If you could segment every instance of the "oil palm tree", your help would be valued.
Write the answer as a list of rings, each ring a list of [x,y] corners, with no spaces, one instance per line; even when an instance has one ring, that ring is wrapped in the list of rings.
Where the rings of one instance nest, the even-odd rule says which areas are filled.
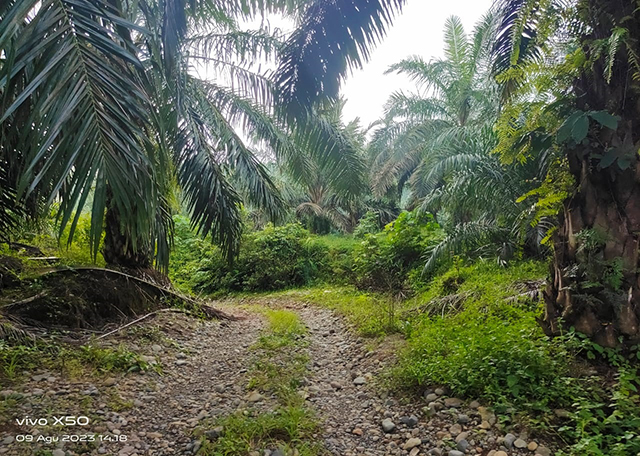
[[[529,256],[539,255],[547,249],[543,244],[550,222],[541,217],[536,209],[523,201],[543,180],[553,159],[553,155],[541,154],[534,160],[504,164],[494,152],[497,142],[497,135],[491,126],[487,126],[476,135],[458,138],[447,146],[449,148],[426,174],[424,181],[431,190],[420,202],[420,210],[440,215],[439,222],[445,227],[446,235],[442,241],[428,252],[424,273],[431,273],[438,264],[454,255],[462,254],[497,258],[500,263],[505,263],[517,254]]]
[[[498,106],[495,87],[490,78],[489,44],[495,32],[495,15],[490,12],[478,24],[470,37],[466,35],[460,19],[454,15],[446,20],[444,31],[444,58],[427,61],[418,56],[411,57],[391,66],[387,73],[395,72],[407,75],[418,84],[418,93],[398,92],[392,95],[386,106],[386,114],[381,127],[375,133],[369,149],[372,156],[372,179],[375,194],[381,196],[395,186],[400,192],[407,183],[415,199],[425,196],[434,189],[423,181],[424,173],[435,165],[433,161],[442,159],[442,150],[447,150],[447,144],[461,136],[478,132],[496,117]]]
[[[351,191],[358,191],[357,161],[329,124],[315,120],[313,102],[336,95],[339,82],[348,69],[364,60],[403,1],[290,1],[152,0],[128,3],[117,0],[8,0],[0,5],[0,175],[2,195],[2,223],[7,226],[16,212],[36,206],[26,204],[28,199],[47,204],[59,200],[61,227],[71,223],[72,233],[82,208],[92,194],[91,240],[95,254],[106,222],[105,257],[111,262],[134,266],[147,266],[153,253],[159,266],[167,265],[171,228],[167,195],[178,182],[195,225],[204,234],[210,233],[229,256],[235,251],[240,231],[240,190],[275,216],[281,207],[281,200],[266,170],[235,128],[240,124],[255,142],[267,143],[277,158],[305,176],[305,164],[296,151],[303,146],[327,162],[328,173],[353,176]],[[299,26],[285,42],[265,31],[243,32],[237,20],[270,12],[281,12],[294,16]],[[249,68],[252,57],[278,52],[279,69],[276,76]],[[199,59],[211,62],[218,78],[207,80],[196,77],[192,65]],[[324,59],[323,73],[305,71],[318,56]]]
[[[498,30],[498,15],[491,10],[477,25],[471,38],[466,36],[459,18],[450,17],[445,24],[445,58],[427,62],[416,56],[391,67],[389,71],[400,71],[408,74],[419,83],[421,93],[408,95],[402,93],[394,94],[387,105],[388,114],[371,145],[375,156],[372,166],[374,187],[381,194],[396,186],[410,188],[412,198],[409,203],[435,215],[446,232],[445,238],[427,254],[425,272],[430,273],[443,260],[455,254],[496,256],[503,263],[517,252],[536,254],[541,252],[545,222],[535,218],[530,207],[517,201],[523,196],[531,192],[544,177],[552,155],[543,155],[527,163],[503,163],[494,151],[499,142],[493,128],[500,109],[499,87],[492,77],[493,64],[491,46]]]
[[[539,122],[535,131],[524,132],[518,142],[529,146],[520,159],[529,159],[549,147],[558,149],[564,158],[568,176],[575,183],[571,191],[564,196],[558,227],[553,238],[554,256],[550,279],[545,293],[546,309],[543,326],[549,334],[560,334],[561,325],[571,326],[590,336],[601,345],[611,346],[636,340],[640,334],[640,297],[638,247],[640,227],[640,182],[638,149],[640,126],[638,95],[640,91],[640,11],[637,2],[616,2],[608,0],[586,0],[541,2],[536,0],[505,0],[501,5],[502,18],[499,37],[494,48],[497,72],[504,85],[506,100],[526,83],[531,72],[541,65],[551,65],[557,80],[564,82],[564,93],[551,98],[537,111],[509,113],[515,122],[535,116],[556,121]]]

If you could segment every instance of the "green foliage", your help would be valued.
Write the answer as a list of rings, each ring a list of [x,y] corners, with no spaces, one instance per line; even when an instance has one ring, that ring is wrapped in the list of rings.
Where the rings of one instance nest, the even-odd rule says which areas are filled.
[[[93,265],[104,266],[104,261],[100,255],[94,260],[91,251],[91,216],[87,213],[81,213],[78,217],[76,226],[72,236],[70,226],[66,226],[62,231],[53,211],[52,211],[47,218],[42,218],[37,226],[22,230],[15,238],[19,242],[40,249],[44,255],[59,258],[59,263],[65,265]],[[3,248],[2,255],[15,255],[27,258],[37,256],[26,252],[23,254]],[[100,239],[99,248],[103,246],[103,235]]]
[[[595,343],[586,336],[572,330],[562,340],[576,354],[586,354],[587,358],[597,363],[606,365],[614,373],[612,382],[610,378],[605,381],[592,382],[583,386],[575,395],[573,404],[569,415],[570,420],[557,430],[570,445],[567,449],[559,452],[559,456],[622,456],[636,454],[640,451],[640,396],[637,391],[640,386],[640,373],[637,362],[640,357],[639,345],[633,346],[624,351],[619,348],[606,348]]]
[[[195,275],[205,262],[211,258],[220,257],[221,255],[217,247],[213,245],[210,239],[204,239],[193,230],[188,218],[181,215],[177,215],[173,217],[174,227],[174,246],[171,253],[168,273],[174,286],[185,291],[191,291],[194,284],[193,280]]]
[[[496,402],[527,403],[541,408],[551,403],[570,403],[571,399],[567,391],[572,381],[567,377],[568,369],[565,360],[566,353],[558,346],[551,344],[536,325],[534,312],[522,311],[520,315],[508,318],[492,308],[487,314],[471,307],[454,316],[429,320],[413,328],[409,349],[403,358],[401,376],[412,385],[435,384],[447,385],[456,394],[488,398]]]
[[[376,212],[372,211],[368,211],[360,220],[353,233],[354,237],[360,239],[364,238],[368,234],[375,234],[381,231],[380,221],[380,217]]]
[[[407,280],[411,272],[421,267],[422,263],[421,259],[426,250],[437,243],[441,236],[441,230],[431,215],[417,212],[402,212],[397,220],[386,226],[382,233],[366,235],[364,240],[354,250],[354,265],[355,283],[359,288],[387,292],[397,293],[408,288],[416,288],[421,282],[421,278],[415,274],[411,275],[414,283],[408,284]]]
[[[269,321],[269,328],[262,333],[257,342],[252,348],[259,351],[259,356],[251,370],[250,389],[256,388],[274,393],[282,405],[289,407],[299,406],[303,405],[303,400],[297,391],[305,374],[309,356],[303,349],[307,347],[308,343],[306,339],[307,329],[294,311],[266,309],[262,311]]]
[[[73,351],[59,354],[63,358],[68,357],[72,359],[76,358],[83,364],[91,366],[100,372],[134,372],[147,370],[149,366],[139,355],[129,350],[125,346],[120,346],[115,349],[100,347],[92,344],[88,344],[80,347],[78,351]]]
[[[505,269],[488,262],[466,266],[456,265],[448,272],[436,278],[425,293],[413,300],[419,302],[434,302],[450,295],[462,296],[462,302],[449,312],[437,313],[433,316],[415,316],[409,313],[406,329],[408,346],[402,357],[396,374],[399,381],[408,386],[431,384],[447,385],[456,394],[488,398],[497,403],[523,404],[535,408],[545,408],[550,404],[571,403],[569,392],[572,382],[568,375],[567,352],[561,343],[553,344],[544,336],[535,319],[538,314],[537,302],[513,300],[518,294],[516,285],[524,281],[540,278],[544,273],[543,264],[523,261]]]
[[[445,385],[456,395],[488,399],[499,411],[515,406],[524,421],[534,428],[559,435],[567,444],[560,456],[619,456],[637,454],[640,441],[639,431],[640,404],[637,360],[640,356],[639,346],[632,347],[629,353],[602,347],[573,331],[557,339],[550,339],[543,334],[536,321],[540,313],[540,294],[522,293],[523,285],[539,283],[547,271],[543,262],[520,261],[503,268],[490,261],[466,265],[457,257],[451,269],[433,278],[423,292],[409,300],[395,304],[388,297],[358,292],[350,288],[317,289],[287,292],[285,296],[308,300],[343,313],[362,335],[377,337],[399,331],[404,332],[407,342],[392,376],[400,387],[421,388],[428,385]],[[615,384],[597,376],[587,362],[608,365],[615,373]],[[585,233],[580,236],[585,244],[597,250],[604,239],[596,233]],[[552,411],[559,408],[569,410],[569,418],[558,421]],[[394,326],[389,325],[390,308],[394,314]],[[445,305],[454,297],[457,305]]]
[[[227,262],[216,251],[210,258],[206,258],[194,277],[194,289],[206,292],[213,292],[218,290],[245,291],[274,290],[294,286],[306,285],[316,278],[322,268],[328,261],[328,248],[311,236],[300,224],[295,223],[279,227],[267,226],[264,230],[246,234],[243,239],[239,257],[232,263]]]
[[[607,234],[597,229],[592,229],[584,229],[577,233],[575,237],[578,245],[576,255],[577,261],[568,271],[570,276],[580,279],[575,286],[574,293],[582,295],[588,290],[591,299],[613,300],[615,294],[620,294],[625,272],[622,258],[605,259],[603,255],[604,247],[609,238]]]
[[[572,424],[559,430],[576,442],[566,452],[562,451],[559,455],[586,456],[621,456],[634,455],[640,453],[640,396],[637,391],[640,386],[640,379],[637,369],[627,365],[620,368],[617,374],[615,383],[611,389],[610,399],[606,401],[604,396],[596,397],[581,397],[576,401],[575,408],[572,413]]]
[[[39,365],[39,358],[40,352],[37,347],[28,345],[10,345],[0,339],[0,378],[4,377],[9,381],[15,381],[23,371],[32,369]]]
[[[548,220],[555,221],[558,215],[564,206],[564,202],[575,192],[575,178],[569,173],[567,160],[555,160],[551,165],[544,180],[540,186],[528,192],[517,200],[518,204],[531,199],[535,201],[530,209],[531,215],[529,222],[530,226],[544,226],[543,221]],[[557,227],[555,223],[547,223],[545,227],[546,230],[545,235],[540,242],[542,245],[548,243]]]
[[[0,339],[0,380],[5,379],[9,382],[17,381],[23,373],[44,366],[48,368],[63,371],[73,375],[81,372],[85,372],[87,368],[97,373],[102,374],[110,372],[135,372],[149,370],[149,365],[137,354],[122,346],[113,349],[92,344],[75,347],[41,342],[29,344],[10,344]]]
[[[322,83],[335,85],[346,70],[345,61],[357,65],[370,54],[366,51],[385,33],[386,25],[402,2],[370,8],[367,1],[355,0],[349,16],[336,6],[317,9],[315,2],[212,2],[216,7],[200,8],[193,2],[178,0],[169,8],[137,2],[120,2],[106,9],[88,0],[71,2],[7,1],[0,5],[0,70],[0,90],[4,99],[0,117],[0,221],[3,233],[23,216],[38,216],[57,200],[62,227],[77,227],[75,215],[88,205],[93,216],[90,224],[91,252],[97,255],[107,210],[116,210],[120,230],[128,246],[153,246],[157,265],[166,269],[171,235],[171,194],[179,186],[185,208],[200,231],[221,246],[225,258],[235,254],[242,231],[241,202],[259,206],[273,221],[283,214],[283,201],[263,163],[243,138],[249,137],[301,177],[310,168],[300,152],[304,150],[326,165],[330,177],[342,176],[349,185],[348,195],[353,196],[363,187],[363,171],[357,149],[348,144],[347,135],[322,118],[315,118],[313,105],[292,107],[289,97],[317,79],[318,72],[305,73],[311,80],[294,70],[298,66],[319,65],[317,58],[308,59],[306,35],[331,23],[336,16],[344,20],[341,34],[333,33],[330,41],[313,44],[317,52],[324,53]],[[271,13],[295,14],[299,21],[286,46],[278,29],[239,30],[238,23]],[[200,79],[189,70],[196,61],[207,61],[208,80]],[[254,62],[282,57],[277,74]],[[132,40],[144,29],[147,37],[134,45]]]

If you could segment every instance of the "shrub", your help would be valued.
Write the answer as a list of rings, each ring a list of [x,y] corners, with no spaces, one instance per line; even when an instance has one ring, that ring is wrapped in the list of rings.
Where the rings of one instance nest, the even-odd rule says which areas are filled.
[[[211,293],[217,291],[260,291],[273,290],[308,284],[317,279],[328,266],[329,262],[328,247],[314,237],[297,222],[279,227],[267,226],[264,230],[248,233],[243,238],[239,257],[232,263],[225,262],[217,249],[209,253],[208,257],[201,262],[192,279],[195,290]]]
[[[465,311],[453,317],[437,317],[426,321],[415,328],[401,363],[401,377],[410,385],[438,384],[446,385],[456,394],[488,398],[496,402],[519,403],[536,403],[540,407],[546,407],[551,402],[558,404],[570,401],[566,389],[572,381],[567,375],[566,353],[561,344],[551,344],[538,327],[532,312],[523,312],[520,318],[507,319],[493,314],[483,314],[474,309]]]
[[[355,238],[363,239],[367,234],[375,234],[381,231],[380,216],[376,212],[372,211],[368,211],[360,220],[353,233]]]
[[[218,248],[212,244],[211,239],[204,239],[196,234],[192,229],[189,219],[185,216],[177,215],[173,217],[174,225],[174,244],[170,255],[169,274],[173,284],[178,288],[188,291],[192,290],[196,283],[197,273],[213,259],[219,259],[220,266],[225,266],[222,256]]]
[[[239,260],[242,276],[242,289],[249,291],[262,290],[272,290],[308,284],[318,276],[320,270],[326,265],[328,249],[318,241],[310,237],[310,233],[299,224],[295,223],[279,227],[269,226],[263,230],[249,235],[242,255]]]
[[[499,403],[524,403],[544,408],[551,403],[564,405],[571,400],[570,391],[575,382],[569,375],[570,348],[559,340],[549,341],[536,322],[540,303],[537,299],[515,299],[522,291],[521,284],[535,284],[545,273],[544,263],[530,261],[515,263],[505,268],[488,261],[465,266],[458,263],[432,281],[427,291],[412,300],[425,314],[410,315],[406,327],[408,346],[402,357],[396,375],[402,384],[412,387],[433,384],[446,385],[456,394],[487,398]],[[440,303],[455,294],[460,298],[460,303],[452,307],[444,306]]]
[[[387,225],[381,234],[366,234],[361,244],[354,249],[354,270],[356,286],[363,289],[396,293],[408,288],[407,280],[409,276],[413,277],[411,288],[415,288],[420,281],[419,275],[415,271],[422,267],[422,256],[427,249],[437,243],[441,236],[441,229],[430,214],[417,214],[413,212],[402,212],[397,220]]]

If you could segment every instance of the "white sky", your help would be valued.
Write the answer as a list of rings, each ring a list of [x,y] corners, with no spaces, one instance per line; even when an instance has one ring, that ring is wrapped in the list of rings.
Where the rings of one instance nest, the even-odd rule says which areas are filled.
[[[348,100],[344,109],[344,121],[347,122],[359,116],[361,120],[361,125],[365,126],[381,117],[386,100],[393,92],[401,89],[407,91],[413,90],[415,86],[407,77],[393,74],[384,75],[385,70],[391,65],[411,55],[419,55],[427,60],[442,56],[443,42],[443,29],[446,18],[454,14],[460,17],[468,34],[474,25],[491,6],[493,0],[408,0],[401,16],[396,17],[383,42],[376,47],[369,62],[365,64],[363,70],[358,70],[343,83],[342,94]]]

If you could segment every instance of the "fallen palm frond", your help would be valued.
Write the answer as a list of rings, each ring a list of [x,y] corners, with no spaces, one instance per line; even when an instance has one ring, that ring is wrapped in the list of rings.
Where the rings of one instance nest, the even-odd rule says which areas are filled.
[[[517,293],[506,298],[505,301],[511,303],[513,302],[530,301],[534,302],[540,299],[545,280],[531,280],[527,281],[518,282],[512,286]]]
[[[36,341],[37,337],[24,329],[20,328],[12,323],[8,321],[2,321],[0,324],[0,341],[4,341],[11,344],[20,345],[30,345]]]
[[[461,293],[453,294],[433,299],[424,304],[407,310],[403,312],[403,318],[419,315],[427,315],[432,317],[437,316],[445,316],[460,312],[462,310],[464,301],[473,296],[474,292],[463,292]]]
[[[145,287],[149,287],[162,295],[177,298],[183,302],[187,310],[203,313],[209,318],[214,318],[224,320],[238,320],[239,317],[221,311],[178,292],[126,273],[114,270],[96,267],[77,267],[71,268],[59,269],[45,272],[40,276],[49,276],[54,274],[75,273],[79,272],[100,273],[107,275],[113,275],[123,278],[127,280],[131,280]]]

